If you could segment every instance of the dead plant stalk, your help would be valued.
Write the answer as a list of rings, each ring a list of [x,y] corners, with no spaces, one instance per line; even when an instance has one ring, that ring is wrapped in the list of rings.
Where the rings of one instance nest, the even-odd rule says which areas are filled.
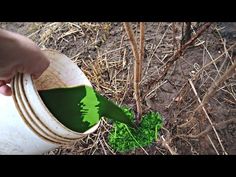
[[[142,21],[140,24],[140,51],[138,51],[138,48],[134,33],[129,23],[128,22],[124,22],[124,27],[127,34],[128,35],[132,50],[135,59],[134,68],[134,92],[136,103],[137,114],[136,115],[136,122],[139,123],[141,122],[142,113],[141,100],[140,88],[140,84],[142,73],[142,61],[144,54],[144,24]]]

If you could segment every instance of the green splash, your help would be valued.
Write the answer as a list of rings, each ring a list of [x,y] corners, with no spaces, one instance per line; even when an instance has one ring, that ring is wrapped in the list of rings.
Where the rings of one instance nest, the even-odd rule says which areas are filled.
[[[99,112],[99,105],[100,105],[95,92],[91,89],[89,89],[85,87],[86,93],[86,97],[85,95],[81,101],[80,100],[79,107],[80,111],[82,115],[81,115],[83,123],[84,123],[88,122],[89,124],[88,126],[90,127],[94,125],[99,121],[101,113],[100,115]]]
[[[134,129],[129,127],[124,124],[119,122],[115,122],[108,138],[108,142],[111,147],[116,151],[121,153],[126,152],[137,149],[142,147],[142,148],[146,147],[150,145],[158,139],[159,131],[161,129],[162,125],[162,119],[159,113],[155,112],[149,112],[142,117],[142,121],[137,129]],[[123,108],[124,111],[129,118],[130,120],[134,121],[134,114],[132,110],[127,108]]]
[[[78,87],[64,88],[59,88],[39,91],[39,94],[44,103],[52,114],[64,125],[68,128],[74,131],[82,133],[86,131],[98,123],[101,118],[104,117],[127,124],[129,126],[134,127],[134,124],[120,107],[114,103],[98,93],[91,87],[87,86],[76,86]]]

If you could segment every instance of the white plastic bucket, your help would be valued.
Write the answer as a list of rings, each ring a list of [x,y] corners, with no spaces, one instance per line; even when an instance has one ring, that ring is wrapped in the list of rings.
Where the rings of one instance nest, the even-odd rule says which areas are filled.
[[[39,95],[37,90],[79,85],[87,85],[91,86],[91,84],[82,71],[66,56],[55,51],[45,50],[44,52],[51,62],[49,67],[39,79],[34,82],[29,74],[18,74],[13,80],[11,84],[12,85],[13,95],[12,97],[7,97],[0,95],[0,154],[41,154],[49,151],[61,145],[69,144],[95,131],[98,127],[99,123],[84,133],[80,133],[70,130],[58,121],[50,112],[44,104]]]

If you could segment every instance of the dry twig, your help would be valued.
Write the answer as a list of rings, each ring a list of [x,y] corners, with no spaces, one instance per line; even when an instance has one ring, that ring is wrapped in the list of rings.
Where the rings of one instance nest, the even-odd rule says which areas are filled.
[[[141,76],[141,70],[142,66],[141,64],[141,60],[143,56],[144,50],[144,25],[142,22],[140,25],[140,54],[138,51],[137,42],[136,42],[133,30],[132,30],[130,25],[128,22],[124,22],[124,26],[130,40],[130,42],[132,49],[133,54],[135,59],[134,70],[134,92],[135,96],[137,113],[136,118],[137,123],[140,123],[142,114],[141,100],[140,91],[139,84],[140,86]]]
[[[231,75],[235,73],[236,66],[236,62],[234,62],[226,72],[225,70],[225,72],[215,83],[213,80],[212,84],[205,95],[204,96],[202,100],[202,105],[200,106],[202,106],[207,103],[212,96],[224,81],[226,81]]]
[[[162,141],[162,145],[167,149],[168,149],[168,150],[171,154],[172,155],[178,155],[169,145],[168,143],[162,135],[161,137]]]
[[[202,109],[206,116],[209,122],[212,127],[213,130],[222,149],[224,154],[227,155],[227,152],[226,152],[224,147],[218,134],[214,125],[213,124],[213,123],[210,118],[204,106],[202,106]],[[197,98],[200,105],[202,105],[202,102],[199,97],[193,84],[190,78],[189,81],[189,82],[193,90],[193,91]]]

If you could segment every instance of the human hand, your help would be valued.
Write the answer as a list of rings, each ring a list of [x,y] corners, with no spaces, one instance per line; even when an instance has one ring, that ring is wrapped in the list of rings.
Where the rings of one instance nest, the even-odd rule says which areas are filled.
[[[33,41],[28,38],[21,35],[4,30],[0,29],[0,94],[8,96],[13,95],[9,84],[12,78],[18,73],[26,73],[31,74],[34,79],[39,78],[43,72],[47,69],[50,63],[49,61],[37,45]]]

